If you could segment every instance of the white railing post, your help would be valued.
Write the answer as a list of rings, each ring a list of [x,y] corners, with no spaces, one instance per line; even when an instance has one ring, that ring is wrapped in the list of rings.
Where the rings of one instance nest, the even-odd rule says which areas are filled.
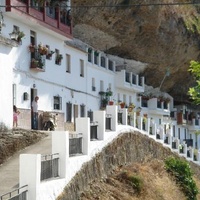
[[[23,185],[28,185],[28,195],[27,193],[28,200],[33,200],[31,199],[37,200],[37,195],[39,190],[41,173],[41,155],[39,154],[21,154],[20,157],[20,162],[19,167],[20,165],[19,174],[19,183],[20,187],[25,186]]]
[[[111,129],[112,131],[116,131],[117,130],[118,120],[118,106],[116,105],[111,105],[109,106],[110,105],[106,106],[106,114],[112,115],[111,116]]]
[[[123,125],[127,125],[128,123],[127,124],[128,119],[127,121],[128,118],[127,115],[128,113],[126,108],[123,108],[122,111],[122,123]]]
[[[90,118],[76,118],[76,133],[79,134],[77,133],[82,133],[83,135],[83,154],[88,155],[89,151],[90,141]]]
[[[105,111],[94,111],[93,114],[93,120],[94,122],[98,122],[97,134],[97,138],[101,140],[104,140],[105,129],[106,125],[105,124],[106,118]]]
[[[52,134],[52,154],[58,153],[59,155],[59,177],[62,178],[66,178],[67,176],[68,171],[66,169],[69,162],[69,132],[67,131],[53,131]]]

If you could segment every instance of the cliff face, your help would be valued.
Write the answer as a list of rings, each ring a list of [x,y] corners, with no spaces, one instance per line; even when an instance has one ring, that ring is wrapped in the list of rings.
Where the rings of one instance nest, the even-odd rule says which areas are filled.
[[[96,48],[106,52],[112,55],[116,55],[127,59],[131,59],[147,63],[147,67],[142,73],[146,78],[146,84],[155,87],[159,87],[165,75],[167,69],[171,74],[165,78],[161,90],[169,93],[178,101],[186,100],[188,88],[194,84],[194,80],[188,70],[189,64],[191,60],[199,60],[199,52],[200,44],[199,29],[200,25],[199,20],[199,5],[156,5],[142,6],[153,2],[149,0],[136,0],[132,1],[126,0],[109,0],[105,2],[94,0],[72,0],[72,7],[73,24],[74,28],[73,33],[74,37],[78,38]],[[173,0],[163,0],[162,3],[173,3]],[[189,1],[178,0],[179,3]],[[161,2],[159,1],[153,1],[154,4]],[[95,5],[93,7],[86,5]]]

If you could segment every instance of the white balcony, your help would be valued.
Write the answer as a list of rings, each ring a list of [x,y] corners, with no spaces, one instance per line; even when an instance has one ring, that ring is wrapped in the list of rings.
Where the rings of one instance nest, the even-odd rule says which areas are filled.
[[[115,77],[116,83],[116,87],[132,91],[137,92],[144,92],[144,77],[139,77],[139,75],[134,74],[131,72],[127,72],[124,70],[120,70],[122,71],[115,72],[117,73]]]

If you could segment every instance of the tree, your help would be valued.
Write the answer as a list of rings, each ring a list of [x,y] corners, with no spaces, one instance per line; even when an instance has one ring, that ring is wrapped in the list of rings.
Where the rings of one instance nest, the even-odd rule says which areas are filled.
[[[189,94],[191,99],[193,100],[196,105],[199,105],[200,103],[200,63],[196,61],[191,60],[190,65],[188,71],[191,72],[194,77],[196,81],[196,85],[194,87],[190,87],[188,93]]]

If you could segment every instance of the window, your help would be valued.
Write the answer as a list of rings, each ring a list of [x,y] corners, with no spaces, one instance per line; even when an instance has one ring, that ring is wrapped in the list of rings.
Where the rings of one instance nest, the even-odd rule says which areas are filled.
[[[54,96],[54,109],[57,110],[62,110],[62,97],[58,96]]]
[[[106,62],[105,57],[102,56],[101,59],[101,66],[105,68],[106,66]]]
[[[100,82],[100,91],[104,91],[104,83],[101,79]]]
[[[63,58],[62,54],[59,53],[61,52],[57,49],[55,49],[55,64],[60,65],[61,65],[61,62]]]
[[[134,74],[132,74],[132,84],[136,84],[136,75]]]
[[[148,100],[146,99],[142,99],[141,103],[142,107],[148,107]]]
[[[113,63],[110,59],[108,63],[108,69],[112,71],[113,71]]]
[[[175,129],[175,125],[173,125],[173,137],[175,137],[175,133],[176,133]]]
[[[71,56],[68,54],[66,54],[66,72],[71,73]]]
[[[94,53],[94,64],[98,65],[98,62],[99,54],[96,50]]]
[[[96,91],[95,82],[95,78],[92,78],[92,91]]]
[[[130,75],[127,71],[125,74],[125,76],[126,82],[130,83]]]
[[[88,62],[92,62],[92,55],[93,51],[92,48],[89,48],[88,51]]]
[[[61,7],[62,10],[60,10],[60,21],[64,24],[68,25],[69,27],[71,24],[71,10],[68,10],[64,8],[63,10],[62,8],[62,4]],[[64,3],[63,7],[67,6],[65,4]]]
[[[88,112],[88,117],[90,118],[90,122],[93,122],[93,112],[94,111],[90,110]]]
[[[159,100],[157,100],[157,108],[161,108],[162,106],[162,102]]]
[[[84,77],[84,62],[81,58],[80,60],[80,76],[83,77]]]
[[[67,122],[71,122],[72,116],[72,103],[68,102],[66,107],[67,109],[67,113],[66,111],[67,115]]]
[[[41,12],[43,11],[43,7],[39,5],[41,4],[35,1],[36,0],[31,0],[31,7],[32,7],[37,10]]]
[[[82,104],[80,106],[80,117],[85,117],[85,106],[86,105]]]

